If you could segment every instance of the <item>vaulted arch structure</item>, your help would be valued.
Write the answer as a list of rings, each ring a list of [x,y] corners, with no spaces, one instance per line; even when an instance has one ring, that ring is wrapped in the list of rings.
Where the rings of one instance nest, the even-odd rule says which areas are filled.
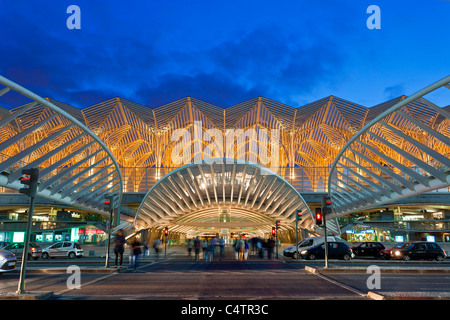
[[[293,230],[295,226],[295,218],[296,210],[300,210],[302,218],[299,228],[314,230],[315,226],[311,211],[297,190],[280,176],[266,168],[252,163],[235,159],[212,159],[210,160],[188,164],[172,171],[157,182],[146,195],[137,212],[135,223],[136,229],[142,229],[168,225],[170,232],[190,233],[198,230],[218,232],[222,229],[227,229],[232,232],[238,230],[265,233],[270,231],[276,220],[280,220],[282,228],[286,230]]]
[[[329,216],[335,217],[388,204],[415,195],[442,188],[447,188],[450,184],[450,135],[449,128],[450,114],[447,107],[442,109],[423,97],[440,88],[442,94],[448,93],[447,89],[450,89],[450,75],[427,87],[408,97],[403,96],[375,107],[369,114],[369,122],[354,135],[344,146],[337,156],[331,168],[328,181],[329,185],[328,189],[332,198],[334,213]]]
[[[12,101],[21,100],[28,100],[26,104],[9,109],[1,108],[0,113],[0,186],[10,189],[18,190],[24,186],[20,182],[23,169],[40,168],[37,196],[52,200],[62,204],[109,216],[109,212],[104,211],[104,199],[106,195],[116,197],[116,203],[120,203],[123,188],[121,171],[115,158],[103,141],[82,123],[82,116],[80,110],[63,103],[41,97],[4,77],[0,76],[0,105],[10,96]]]

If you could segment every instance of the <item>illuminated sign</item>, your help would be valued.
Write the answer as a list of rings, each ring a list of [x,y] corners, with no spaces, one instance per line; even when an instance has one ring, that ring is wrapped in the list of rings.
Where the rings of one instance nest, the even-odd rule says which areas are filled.
[[[24,242],[25,232],[14,232],[13,235],[13,242]]]

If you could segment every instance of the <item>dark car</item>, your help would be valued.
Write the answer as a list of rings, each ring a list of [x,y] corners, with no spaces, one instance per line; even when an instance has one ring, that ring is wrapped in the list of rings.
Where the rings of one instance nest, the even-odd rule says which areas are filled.
[[[391,257],[407,261],[412,260],[432,260],[443,261],[447,256],[446,252],[436,243],[430,242],[415,242],[417,243],[412,243],[407,247],[399,249],[394,250]]]
[[[344,243],[338,242],[329,242],[328,245],[328,259],[339,259],[350,260],[353,254],[352,249]],[[305,259],[313,260],[318,259],[325,259],[325,244],[323,243],[308,249],[306,249],[300,252],[301,257]]]
[[[380,257],[383,259],[389,260],[389,259],[393,258],[393,251],[395,251],[397,249],[401,249],[407,247],[412,244],[409,242],[401,242],[403,243],[399,243],[393,247],[388,249],[381,250],[380,253]]]
[[[356,256],[368,256],[378,258],[380,257],[380,251],[385,249],[385,246],[379,242],[364,242],[352,247],[352,249]]]

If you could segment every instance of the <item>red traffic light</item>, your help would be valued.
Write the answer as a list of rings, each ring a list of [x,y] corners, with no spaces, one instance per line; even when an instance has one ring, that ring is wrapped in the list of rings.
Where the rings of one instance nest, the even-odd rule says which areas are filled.
[[[315,213],[315,215],[316,225],[321,226],[323,225],[323,217],[322,213],[321,208],[316,208]]]
[[[272,227],[272,235],[276,235],[276,228],[274,227]]]
[[[168,233],[169,231],[167,227],[165,227],[164,231],[164,235],[167,236],[168,236]]]

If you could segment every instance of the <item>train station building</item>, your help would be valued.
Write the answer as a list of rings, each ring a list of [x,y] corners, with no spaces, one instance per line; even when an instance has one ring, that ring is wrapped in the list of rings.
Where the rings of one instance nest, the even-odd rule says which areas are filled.
[[[113,221],[114,231],[123,228],[128,235],[137,234],[149,242],[162,236],[164,228],[168,227],[170,239],[183,244],[185,239],[197,236],[219,236],[229,241],[240,235],[247,237],[269,237],[276,221],[280,222],[279,237],[282,242],[295,243],[296,214],[302,216],[298,226],[301,237],[323,234],[323,230],[315,225],[313,211],[320,207],[322,196],[330,194],[337,211],[327,220],[328,232],[353,242],[373,241],[396,242],[419,240],[450,242],[450,208],[448,180],[450,147],[450,130],[449,107],[436,106],[422,97],[409,101],[403,96],[372,106],[363,106],[333,95],[301,106],[290,106],[261,96],[232,106],[220,106],[191,97],[186,97],[161,106],[144,105],[117,97],[80,109],[50,98],[40,99],[6,84],[0,95],[0,241],[16,242],[21,240],[25,227],[29,198],[18,192],[21,167],[40,167],[40,185],[33,217],[32,241],[47,243],[62,240],[72,240],[84,243],[99,243],[105,240],[110,216],[102,207],[105,193],[113,194],[119,206]],[[398,112],[383,117],[382,122],[377,122],[355,148],[351,140],[366,125],[402,101],[406,101]],[[6,89],[17,90],[31,100],[14,108],[1,107],[1,96],[8,94]],[[392,192],[402,193],[411,192],[408,198],[391,197]],[[439,185],[429,179],[428,174],[438,179]],[[430,189],[418,190],[419,184]],[[384,185],[380,187],[377,182],[383,179]]]

